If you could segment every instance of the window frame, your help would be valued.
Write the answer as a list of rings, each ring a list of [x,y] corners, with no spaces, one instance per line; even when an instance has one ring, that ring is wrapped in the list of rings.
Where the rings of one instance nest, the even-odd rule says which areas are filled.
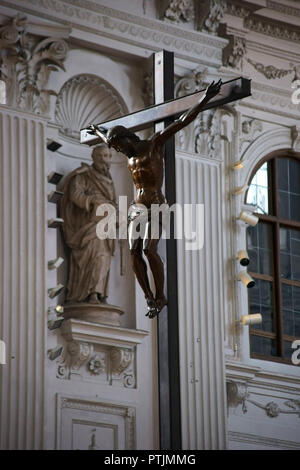
[[[282,363],[292,365],[291,360],[284,357],[284,341],[293,341],[298,338],[284,334],[283,325],[282,290],[282,284],[300,287],[300,281],[286,279],[281,277],[280,272],[280,226],[289,229],[300,230],[300,221],[294,221],[290,219],[280,218],[279,213],[278,170],[278,158],[285,158],[297,160],[300,164],[300,153],[289,149],[281,149],[269,153],[258,162],[253,169],[249,179],[249,189],[252,180],[259,168],[266,162],[271,162],[268,171],[269,203],[269,210],[273,215],[262,214],[255,212],[260,221],[271,225],[272,229],[273,247],[272,259],[273,265],[273,276],[248,271],[253,278],[272,282],[274,287],[273,291],[275,332],[273,333],[249,327],[250,358]],[[276,352],[277,356],[265,355],[251,352],[251,336],[255,336],[273,339],[276,341]],[[245,204],[247,204],[248,189],[245,195]],[[249,311],[250,303],[250,299],[248,295],[248,299]]]

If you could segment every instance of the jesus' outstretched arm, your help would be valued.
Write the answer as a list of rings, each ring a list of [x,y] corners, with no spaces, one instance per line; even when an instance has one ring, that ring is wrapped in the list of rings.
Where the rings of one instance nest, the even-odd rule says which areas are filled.
[[[156,143],[163,145],[170,137],[189,124],[196,118],[199,113],[204,107],[208,101],[219,93],[222,83],[221,79],[216,83],[213,82],[207,87],[206,92],[196,104],[191,108],[180,116],[180,117],[167,127],[160,133],[154,136],[155,142]]]

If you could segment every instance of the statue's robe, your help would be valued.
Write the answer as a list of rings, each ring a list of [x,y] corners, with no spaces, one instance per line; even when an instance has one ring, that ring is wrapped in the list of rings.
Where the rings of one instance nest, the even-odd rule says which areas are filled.
[[[108,285],[110,266],[115,247],[115,240],[109,239],[98,239],[95,227],[102,217],[96,216],[96,209],[101,203],[94,205],[91,198],[99,197],[103,202],[112,204],[116,207],[116,198],[114,185],[108,170],[104,174],[92,166],[84,164],[81,168],[75,170],[67,176],[64,186],[64,193],[61,203],[61,216],[64,220],[63,228],[64,238],[71,251],[68,287],[66,300],[70,302],[80,302],[86,300],[90,294],[97,293],[104,297],[108,297]]]

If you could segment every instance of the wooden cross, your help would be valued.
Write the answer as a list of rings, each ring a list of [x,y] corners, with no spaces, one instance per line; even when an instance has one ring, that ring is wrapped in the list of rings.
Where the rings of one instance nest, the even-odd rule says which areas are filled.
[[[177,257],[176,240],[172,234],[175,228],[171,226],[171,236],[169,240],[161,240],[161,244],[167,264],[166,282],[168,303],[167,307],[167,315],[158,315],[158,344],[159,378],[160,437],[160,449],[181,449],[180,385],[179,364],[178,298],[177,287]],[[154,125],[156,131],[160,130],[174,119],[197,103],[206,91],[204,90],[174,100],[174,53],[166,51],[162,51],[154,54],[154,87],[155,104],[145,109],[105,122],[94,125],[108,129],[120,124],[133,132],[139,131]],[[208,102],[203,110],[220,106],[251,95],[250,80],[241,77],[223,83],[218,94]],[[165,145],[165,196],[170,206],[176,202],[175,171],[175,139],[173,135]],[[88,128],[81,130],[81,143],[93,145],[101,142],[101,138],[90,134]]]

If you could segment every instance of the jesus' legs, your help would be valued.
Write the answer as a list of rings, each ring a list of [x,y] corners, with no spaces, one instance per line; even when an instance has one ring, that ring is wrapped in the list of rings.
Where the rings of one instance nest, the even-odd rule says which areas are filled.
[[[147,302],[153,300],[153,295],[149,283],[147,271],[147,267],[146,263],[143,258],[142,251],[142,240],[138,240],[134,248],[131,248],[130,252],[131,254],[131,261],[133,270],[140,285],[145,295]]]
[[[155,284],[156,292],[155,302],[158,312],[162,310],[162,309],[167,303],[166,299],[164,295],[164,266],[162,261],[160,257],[157,252],[157,246],[159,239],[151,239],[147,241],[147,244],[143,251],[149,262],[150,267],[152,272]]]

